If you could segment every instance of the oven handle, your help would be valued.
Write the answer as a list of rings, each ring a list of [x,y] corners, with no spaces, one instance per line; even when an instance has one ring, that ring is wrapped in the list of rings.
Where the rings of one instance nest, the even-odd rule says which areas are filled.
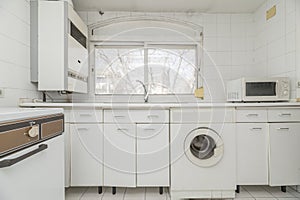
[[[6,159],[2,161],[0,161],[0,168],[4,168],[12,166],[17,163],[21,162],[21,161],[26,159],[38,153],[47,149],[48,147],[48,145],[46,144],[40,144],[38,148],[27,153],[16,158],[10,159]]]

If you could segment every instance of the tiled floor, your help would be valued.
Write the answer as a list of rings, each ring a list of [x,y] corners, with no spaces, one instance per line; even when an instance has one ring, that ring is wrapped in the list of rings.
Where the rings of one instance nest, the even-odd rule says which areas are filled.
[[[93,187],[88,188],[70,188],[66,190],[66,200],[170,200],[167,190],[163,195],[159,195],[158,188],[140,188],[136,189],[126,188],[118,188],[116,195],[112,195],[111,188],[104,188],[103,192],[100,196],[97,192],[97,188]],[[235,199],[240,200],[300,200],[300,194],[294,190],[290,188],[288,188],[286,193],[281,192],[279,187],[257,186],[243,186],[240,193],[236,195]]]

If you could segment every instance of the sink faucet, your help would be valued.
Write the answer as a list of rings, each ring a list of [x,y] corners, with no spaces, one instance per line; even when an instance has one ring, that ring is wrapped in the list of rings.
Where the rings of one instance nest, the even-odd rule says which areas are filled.
[[[143,86],[144,90],[144,102],[147,103],[148,101],[149,94],[145,85],[142,81],[138,80],[135,81],[139,83]]]

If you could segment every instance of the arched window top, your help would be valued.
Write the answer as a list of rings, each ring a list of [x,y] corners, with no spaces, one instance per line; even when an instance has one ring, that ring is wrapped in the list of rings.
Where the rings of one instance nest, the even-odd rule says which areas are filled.
[[[147,16],[143,15],[141,16],[137,16],[119,17],[106,20],[100,21],[89,26],[90,33],[90,37],[91,41],[149,41],[156,42],[154,41],[175,42],[202,42],[202,35],[203,27],[199,25],[188,22],[175,19],[167,17],[157,16]]]

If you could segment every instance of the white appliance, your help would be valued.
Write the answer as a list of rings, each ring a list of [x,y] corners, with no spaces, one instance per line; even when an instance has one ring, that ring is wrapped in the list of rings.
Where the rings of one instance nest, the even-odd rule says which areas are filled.
[[[0,109],[0,198],[2,200],[18,200],[22,199],[27,200],[64,200],[64,147],[64,140],[62,134],[64,125],[64,117],[62,109],[40,110],[16,110]]]
[[[31,9],[31,64],[31,82],[38,82],[38,91],[64,91],[82,93],[87,93],[88,77],[88,52],[87,48],[88,36],[88,31],[87,26],[67,1],[30,1]]]
[[[288,101],[290,97],[290,82],[288,78],[284,77],[276,77],[263,79],[257,78],[246,78],[245,77],[230,81],[227,84],[227,101],[234,102],[249,102],[277,101]]]
[[[220,116],[221,111],[199,110],[192,109],[187,111],[171,110],[171,138],[170,142],[171,150],[171,187],[170,192],[172,200],[204,198],[234,198],[236,186],[236,141],[235,126],[232,122],[233,116],[233,112],[224,110],[224,115]],[[210,121],[214,119],[217,121]],[[181,121],[176,119],[182,119]]]

